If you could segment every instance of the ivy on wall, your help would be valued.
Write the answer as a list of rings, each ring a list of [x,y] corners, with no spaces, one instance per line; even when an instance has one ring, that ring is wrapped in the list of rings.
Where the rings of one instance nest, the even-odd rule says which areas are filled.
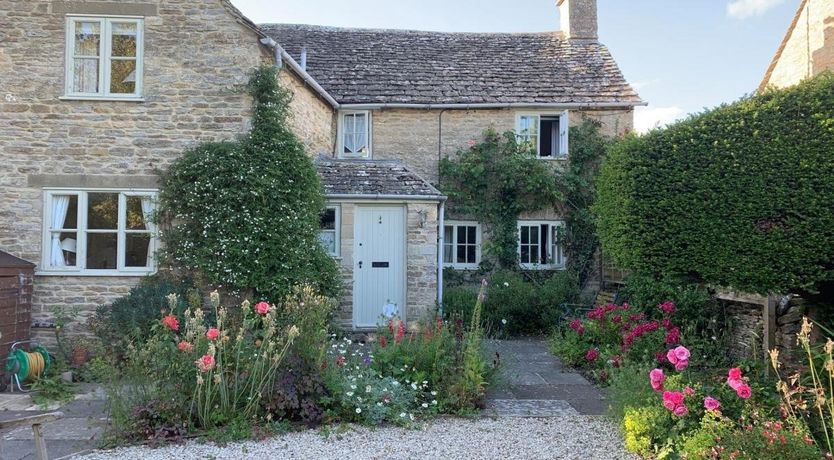
[[[630,137],[613,148],[600,175],[598,201],[595,205],[603,247],[620,267],[651,275],[676,277],[763,294],[817,288],[819,284],[834,277],[834,101],[834,75],[826,74],[786,90],[774,90],[713,109],[642,137]]]
[[[517,136],[512,132],[500,134],[493,130],[487,130],[483,141],[457,153],[453,158],[442,158],[440,165],[440,188],[449,198],[449,209],[451,213],[469,216],[485,224],[491,230],[491,237],[484,247],[484,253],[503,268],[514,269],[518,267],[517,247],[518,243],[517,219],[521,214],[555,207],[565,216],[568,229],[563,236],[570,268],[583,277],[589,272],[598,245],[593,216],[588,209],[595,197],[595,178],[602,158],[611,141],[599,134],[599,122],[587,120],[581,126],[571,128],[570,159],[564,164],[539,160],[530,145],[517,143]]]
[[[266,66],[256,70],[249,81],[248,90],[254,101],[251,133],[236,141],[208,142],[187,151],[162,176],[160,195],[160,219],[171,224],[161,235],[165,246],[161,253],[164,262],[172,266],[202,272],[209,282],[236,290],[250,290],[262,298],[279,299],[290,293],[294,285],[310,284],[327,295],[337,294],[339,284],[336,265],[318,241],[319,217],[325,203],[322,186],[314,166],[303,145],[290,129],[288,122],[290,94],[279,86],[275,68]]]

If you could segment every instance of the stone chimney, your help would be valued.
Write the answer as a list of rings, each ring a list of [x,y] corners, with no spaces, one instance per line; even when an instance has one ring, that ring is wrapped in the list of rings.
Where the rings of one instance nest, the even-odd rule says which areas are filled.
[[[557,0],[556,2],[559,9],[561,25],[561,30],[568,39],[598,41],[597,0]]]

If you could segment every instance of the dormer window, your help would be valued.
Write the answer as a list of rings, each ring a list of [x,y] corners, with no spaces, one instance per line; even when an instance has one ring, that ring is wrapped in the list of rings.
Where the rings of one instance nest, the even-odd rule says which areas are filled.
[[[527,144],[534,149],[538,157],[544,159],[562,159],[568,156],[568,112],[558,112],[526,113],[518,114],[516,120],[516,132],[520,143]]]
[[[142,93],[143,27],[143,19],[126,18],[76,17],[67,17],[66,49],[66,67],[65,98],[76,98],[139,99]]]
[[[337,148],[337,153],[340,158],[370,158],[371,154],[371,134],[370,111],[349,111],[347,112],[340,112],[339,119],[339,142]]]

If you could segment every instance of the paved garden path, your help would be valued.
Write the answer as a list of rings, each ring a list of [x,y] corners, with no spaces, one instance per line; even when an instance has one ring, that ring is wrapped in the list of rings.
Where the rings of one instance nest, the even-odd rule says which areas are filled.
[[[590,384],[584,377],[564,367],[559,360],[550,353],[547,342],[541,339],[489,340],[487,344],[494,358],[496,351],[500,359],[502,371],[493,387],[489,389],[485,415],[495,415],[501,417],[546,417],[578,415],[604,415],[607,408],[604,392]]]

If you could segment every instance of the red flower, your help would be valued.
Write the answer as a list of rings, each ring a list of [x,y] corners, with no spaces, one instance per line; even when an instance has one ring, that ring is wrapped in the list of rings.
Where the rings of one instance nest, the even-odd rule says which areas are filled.
[[[586,354],[586,360],[590,362],[592,362],[596,360],[599,356],[599,352],[595,349],[589,349]]]
[[[737,368],[733,368],[729,369],[728,374],[728,380],[740,380],[742,377],[742,372],[740,368],[736,367]]]
[[[680,329],[676,327],[671,329],[667,332],[665,341],[667,345],[674,345],[680,343]]]
[[[168,328],[173,331],[179,331],[179,323],[175,315],[169,314],[162,319],[162,324]]]
[[[215,328],[210,328],[206,333],[206,337],[211,341],[213,341],[220,337],[220,333],[219,329]]]
[[[387,340],[385,336],[380,336],[379,339],[379,344],[381,348],[385,348],[387,345]]]
[[[405,326],[403,321],[399,320],[397,328],[394,339],[396,344],[400,344],[402,340],[405,335],[406,329],[405,331]]]
[[[659,305],[659,308],[667,315],[671,315],[675,313],[676,309],[676,307],[674,303],[670,301],[667,301]]]
[[[193,349],[193,345],[190,343],[186,341],[182,341],[177,344],[177,348],[181,351],[188,353],[189,353],[194,350]]]
[[[197,366],[200,371],[205,373],[214,368],[216,363],[215,359],[212,355],[206,354],[196,361]]]
[[[336,360],[336,362],[337,366],[342,367],[345,365],[346,361],[345,357],[343,356],[339,356]]]

